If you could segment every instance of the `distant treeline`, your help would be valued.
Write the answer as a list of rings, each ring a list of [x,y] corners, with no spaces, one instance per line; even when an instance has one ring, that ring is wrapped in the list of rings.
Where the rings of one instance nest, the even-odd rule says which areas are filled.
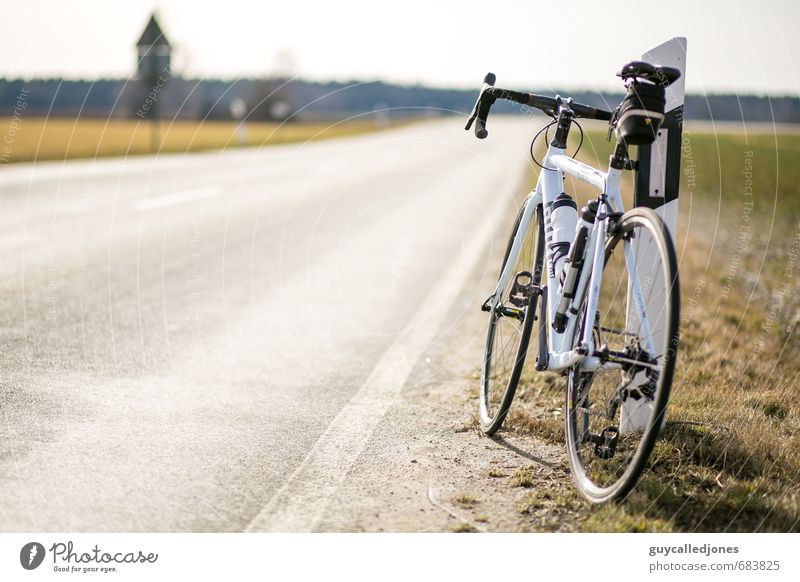
[[[382,82],[317,82],[297,80],[286,82],[279,79],[199,80],[176,78],[168,81],[159,94],[156,115],[161,118],[210,119],[228,119],[243,113],[254,119],[302,119],[325,117],[342,118],[354,115],[387,114],[391,116],[430,115],[469,112],[474,102],[477,90],[447,89],[389,84]],[[24,115],[50,115],[62,117],[135,117],[152,89],[140,80],[108,79],[89,81],[43,79],[39,80],[0,80],[0,116],[12,116],[19,108],[20,95],[25,102]],[[710,120],[774,121],[781,123],[800,123],[800,99],[793,97],[770,97],[749,95],[711,94],[713,95],[687,95],[685,113],[687,119]],[[577,101],[610,109],[620,101],[622,94],[578,91],[562,91]],[[501,111],[514,112],[513,105],[498,104]]]

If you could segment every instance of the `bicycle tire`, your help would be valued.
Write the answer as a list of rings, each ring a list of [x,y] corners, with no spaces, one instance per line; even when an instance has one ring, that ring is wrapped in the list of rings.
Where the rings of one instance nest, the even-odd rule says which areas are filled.
[[[606,242],[603,277],[593,331],[596,349],[604,345],[610,350],[622,341],[632,355],[641,349],[641,325],[627,304],[629,275],[622,256],[622,265],[618,264],[615,250],[623,253],[627,243],[635,254],[639,281],[647,280],[649,291],[642,287],[655,353],[648,356],[656,367],[649,370],[639,365],[629,365],[628,371],[619,370],[620,379],[614,387],[615,371],[581,372],[579,364],[568,370],[565,411],[566,439],[569,462],[574,483],[583,496],[594,503],[622,500],[633,488],[642,474],[662,426],[672,382],[679,338],[680,291],[676,256],[671,238],[662,220],[649,208],[636,208],[625,213]],[[641,414],[640,421],[646,417],[643,430],[634,430],[635,422],[623,427],[622,415],[629,410],[632,415]],[[585,292],[572,346],[579,342],[586,309]],[[613,425],[603,428],[603,424],[619,421],[615,443]],[[645,247],[654,253],[652,259],[640,251]],[[640,255],[648,257],[646,264],[639,264]],[[615,298],[624,308],[609,305]],[[624,272],[624,281],[615,277]]]
[[[501,427],[508,413],[517,388],[530,343],[532,326],[535,321],[539,295],[536,291],[529,294],[526,306],[519,308],[525,317],[518,325],[513,324],[512,318],[500,315],[499,308],[507,304],[516,276],[512,274],[498,301],[494,301],[490,313],[481,376],[479,403],[479,423],[485,434],[492,435]],[[524,243],[517,259],[514,274],[526,271],[531,274],[531,283],[536,286],[540,284],[544,265],[544,239],[543,212],[541,204],[536,208],[525,234]],[[516,218],[501,267],[501,274],[505,267],[526,206],[523,204]],[[516,335],[501,345],[505,328]],[[504,357],[513,355],[513,360],[508,360]]]

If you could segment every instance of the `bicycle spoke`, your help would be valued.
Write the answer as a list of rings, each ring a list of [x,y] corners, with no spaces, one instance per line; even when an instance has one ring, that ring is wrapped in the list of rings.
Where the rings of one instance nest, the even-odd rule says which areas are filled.
[[[568,389],[573,396],[573,402],[568,414],[568,452],[576,483],[585,495],[596,500],[605,500],[625,495],[635,482],[653,445],[659,426],[653,419],[660,418],[669,390],[664,383],[670,380],[674,363],[663,356],[668,351],[669,339],[677,333],[676,303],[664,303],[671,295],[673,281],[665,281],[662,247],[655,237],[662,234],[659,223],[643,210],[623,226],[625,234],[633,234],[628,241],[624,236],[609,246],[598,299],[598,316],[592,332],[600,337],[611,361],[619,366],[601,368],[594,372],[582,372],[577,368],[569,373]],[[633,280],[624,256],[625,246],[631,240],[636,241],[631,255],[635,258],[636,274],[641,290],[654,353],[647,353],[641,313],[629,298]]]

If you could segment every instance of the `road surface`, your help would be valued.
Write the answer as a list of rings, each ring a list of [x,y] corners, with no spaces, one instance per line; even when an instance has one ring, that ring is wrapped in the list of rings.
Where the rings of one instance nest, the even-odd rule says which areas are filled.
[[[485,289],[464,287],[471,272],[484,282],[495,276],[496,265],[487,265],[489,235],[510,209],[526,162],[531,120],[496,120],[483,143],[460,128],[461,119],[449,118],[351,138],[260,149],[0,168],[0,528],[4,531],[254,531],[314,529],[331,493],[346,477],[348,467],[365,451],[376,423],[402,393],[412,366],[461,321],[456,315],[479,304]]]

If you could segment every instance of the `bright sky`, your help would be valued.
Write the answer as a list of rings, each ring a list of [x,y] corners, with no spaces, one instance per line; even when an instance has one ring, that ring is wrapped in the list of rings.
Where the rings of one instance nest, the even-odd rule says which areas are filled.
[[[621,87],[614,75],[620,65],[673,36],[688,36],[687,92],[734,92],[800,95],[800,3],[796,0],[723,1],[719,0],[625,1],[570,0],[561,4],[531,0],[493,0],[362,2],[351,0],[228,0],[211,2],[194,0],[0,0],[4,21],[0,42],[0,76],[93,78],[128,76],[135,64],[134,45],[154,8],[175,50],[175,69],[189,77],[215,77],[260,76],[281,71],[317,79],[371,79],[461,87],[477,87],[486,71],[496,72],[499,86],[612,89]]]

